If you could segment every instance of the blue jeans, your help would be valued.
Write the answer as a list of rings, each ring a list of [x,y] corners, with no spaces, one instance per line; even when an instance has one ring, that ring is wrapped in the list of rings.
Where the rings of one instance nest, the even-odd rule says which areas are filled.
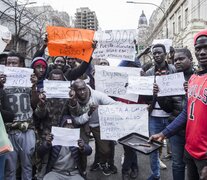
[[[176,180],[185,180],[185,164],[183,160],[184,154],[185,136],[179,135],[175,135],[170,138],[171,149],[172,155],[172,163],[173,179]]]
[[[5,155],[1,155],[0,158],[0,180],[3,180],[4,179],[4,175],[5,163],[5,158],[6,160]]]
[[[169,121],[167,117],[155,117],[149,116],[149,134],[150,136],[161,132],[169,123]],[[155,151],[150,154],[150,164],[153,176],[154,177],[160,177],[160,172],[159,155],[159,151]]]
[[[29,129],[25,132],[23,132],[15,130],[10,132],[9,135],[10,140],[14,148],[14,151],[7,154],[6,155],[5,174],[5,180],[16,180],[16,175],[17,163],[19,157],[19,162],[21,165],[21,178],[24,180],[31,180],[32,178],[32,158],[34,154],[35,148],[35,142],[36,142],[34,130],[30,129]]]

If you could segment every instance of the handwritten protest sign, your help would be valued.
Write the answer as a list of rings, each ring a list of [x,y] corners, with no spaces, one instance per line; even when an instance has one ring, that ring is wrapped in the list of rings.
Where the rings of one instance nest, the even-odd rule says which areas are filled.
[[[148,116],[147,105],[141,104],[121,104],[117,105],[100,105],[98,109],[100,126],[101,135],[101,139],[108,140],[116,140],[124,136],[133,132],[139,133],[143,135],[148,136],[149,135],[148,128]]]
[[[69,28],[53,26],[49,26],[47,27],[48,41],[48,45],[49,55],[52,56],[68,56],[76,58],[78,58],[84,61],[89,62],[91,56],[93,51],[92,44],[94,35],[94,31],[90,30],[83,29]]]
[[[172,74],[161,76],[157,76],[156,78],[156,82],[158,85],[159,89],[158,96],[167,96],[180,95],[184,95],[185,93],[184,89],[183,84],[185,81],[184,76],[182,72],[178,73]]]
[[[153,95],[153,90],[154,76],[129,76],[127,89],[127,93],[133,93],[141,95]]]
[[[170,50],[170,46],[172,46],[172,40],[170,39],[155,39],[154,41],[153,39],[152,45],[159,44],[163,44],[165,46],[166,50],[166,51],[168,54]]]
[[[53,146],[57,145],[66,146],[78,146],[78,139],[80,139],[80,129],[77,128],[73,129],[57,127],[52,126],[52,132],[51,132],[53,135],[53,139],[52,144]]]
[[[0,25],[0,53],[2,53],[6,47],[9,42],[10,42],[12,35],[8,28],[4,26]]]
[[[67,81],[60,81],[48,80],[44,80],[44,90],[47,98],[69,98],[69,91],[70,83]]]
[[[101,66],[95,66],[95,86],[96,90],[103,92],[110,96],[118,97],[132,101],[137,102],[138,98],[138,95],[134,94],[126,94],[127,88],[126,89],[126,85],[128,82],[128,77],[132,75],[139,75],[141,70],[142,69],[137,68],[121,67]]]
[[[33,69],[28,68],[12,67],[5,67],[4,69],[4,73],[6,76],[6,81],[5,86],[8,87],[30,87],[32,86],[30,78],[31,78],[31,74],[33,73]]]
[[[106,30],[104,31],[100,31],[96,32],[95,37],[96,40],[98,40],[97,48],[95,50],[93,54],[93,58],[107,58],[120,59],[125,60],[134,61],[135,55],[135,48],[134,39],[135,41],[137,35],[137,31],[135,30]]]

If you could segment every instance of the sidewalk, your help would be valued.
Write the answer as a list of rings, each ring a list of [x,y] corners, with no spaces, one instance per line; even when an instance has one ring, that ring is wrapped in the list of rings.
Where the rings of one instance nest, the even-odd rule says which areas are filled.
[[[92,155],[88,157],[88,179],[86,180],[120,180],[122,179],[121,172],[121,158],[123,154],[123,150],[122,145],[118,144],[117,144],[115,148],[116,148],[115,153],[115,165],[116,165],[118,169],[118,172],[119,173],[108,176],[103,175],[101,171],[93,172],[89,171],[89,166],[93,163],[94,157],[94,150]],[[146,180],[150,174],[150,167],[149,160],[149,156],[141,154],[142,153],[137,153],[138,155],[139,170],[139,174],[136,180]],[[171,161],[169,159],[168,161],[164,161],[164,162],[167,166],[167,169],[163,170],[161,170],[161,179],[164,180],[173,180],[172,175]],[[90,141],[90,144],[93,149],[94,149],[94,141]],[[163,153],[167,150],[165,148],[164,146]]]

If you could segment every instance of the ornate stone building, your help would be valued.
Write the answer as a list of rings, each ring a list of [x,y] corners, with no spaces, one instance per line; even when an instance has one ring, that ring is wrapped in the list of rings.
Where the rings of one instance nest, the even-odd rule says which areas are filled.
[[[190,49],[193,55],[194,54],[193,39],[194,34],[203,29],[207,28],[207,0],[163,0],[158,8],[153,12],[149,21],[149,29],[147,37],[147,43],[150,44],[155,39],[163,39],[168,38],[173,40],[173,47],[186,47]]]

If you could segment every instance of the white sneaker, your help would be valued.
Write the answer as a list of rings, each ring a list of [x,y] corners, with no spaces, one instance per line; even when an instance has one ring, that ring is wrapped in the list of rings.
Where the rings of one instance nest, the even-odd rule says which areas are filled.
[[[167,167],[159,158],[160,169],[167,169]]]

